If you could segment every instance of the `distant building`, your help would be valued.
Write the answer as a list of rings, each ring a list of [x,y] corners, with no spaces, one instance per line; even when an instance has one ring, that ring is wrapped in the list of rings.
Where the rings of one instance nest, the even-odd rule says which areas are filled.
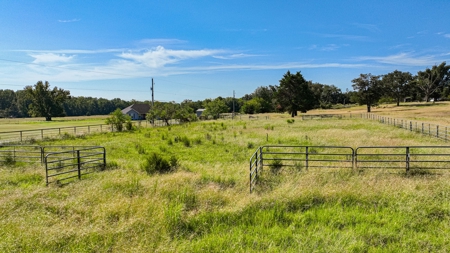
[[[149,111],[150,109],[150,105],[148,104],[133,104],[122,110],[123,115],[124,114],[126,114],[130,116],[132,120],[144,120],[146,119],[146,115]]]
[[[196,112],[197,117],[200,118],[201,117],[203,113],[206,109],[198,109]]]

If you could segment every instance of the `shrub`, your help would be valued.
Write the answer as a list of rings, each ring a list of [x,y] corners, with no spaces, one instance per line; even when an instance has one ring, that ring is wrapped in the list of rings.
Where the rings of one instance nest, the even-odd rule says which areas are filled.
[[[287,123],[290,124],[294,123],[295,121],[295,119],[287,119]]]
[[[4,157],[4,162],[3,160],[2,164],[7,166],[14,165],[15,163],[15,161],[11,153],[7,153]]]
[[[248,150],[249,149],[254,148],[254,144],[252,142],[248,142],[247,145]]]
[[[133,125],[131,119],[127,119],[126,123],[125,121],[125,126],[126,130],[130,131],[133,130]]]
[[[270,165],[270,169],[272,173],[277,174],[279,173],[283,165],[282,161],[277,159],[278,160],[273,160],[273,161]]]
[[[170,172],[173,168],[171,165],[173,159],[172,157],[170,162],[161,155],[157,153],[151,153],[150,155],[145,158],[144,162],[141,166],[141,168],[149,174],[160,173],[165,173]]]
[[[185,145],[183,146],[190,147],[191,143],[190,139],[186,136],[182,136],[180,139],[180,141]]]

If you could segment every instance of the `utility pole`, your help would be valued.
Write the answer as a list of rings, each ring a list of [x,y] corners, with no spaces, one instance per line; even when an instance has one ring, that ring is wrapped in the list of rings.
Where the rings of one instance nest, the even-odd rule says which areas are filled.
[[[235,92],[233,89],[233,106],[232,119],[234,119],[235,109]]]
[[[152,102],[151,106],[152,104],[151,109],[153,112],[154,108],[154,86],[153,77],[152,79],[152,84],[151,88],[152,96]],[[154,125],[154,120],[153,116],[151,120],[152,126]]]
[[[152,96],[152,108],[153,110],[154,102],[154,86],[153,77],[152,80],[152,84],[151,88]]]

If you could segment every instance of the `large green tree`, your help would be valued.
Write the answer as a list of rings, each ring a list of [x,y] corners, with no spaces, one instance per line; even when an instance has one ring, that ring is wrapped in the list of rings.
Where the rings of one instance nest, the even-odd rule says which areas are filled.
[[[29,114],[36,117],[45,117],[46,121],[51,121],[52,117],[65,116],[63,106],[64,101],[70,97],[70,92],[56,87],[50,90],[50,85],[48,81],[43,82],[39,81],[33,86],[26,86],[25,89],[27,97],[31,100],[31,104],[29,106]]]
[[[395,98],[398,106],[400,105],[400,100],[406,97],[410,91],[411,83],[413,79],[411,73],[396,70],[387,74],[382,77],[382,85],[386,95],[390,97]]]
[[[303,77],[299,71],[293,75],[288,70],[287,72],[280,81],[280,84],[277,90],[276,94],[276,98],[280,106],[290,113],[292,117],[296,116],[298,111],[304,113],[314,108],[315,100],[314,95],[310,88],[308,83]]]
[[[440,91],[443,91],[445,87],[449,84],[450,80],[450,65],[446,65],[446,62],[443,62],[439,65],[435,65],[430,69],[428,68],[424,71],[419,71],[416,79],[414,83],[418,86],[418,88],[422,90],[426,102],[429,102],[431,97],[432,96]]]
[[[216,119],[217,118],[218,118],[221,113],[225,113],[230,112],[229,108],[226,103],[224,99],[220,97],[217,98],[204,103],[205,111],[203,114],[207,115],[205,116],[210,116]]]
[[[373,75],[369,73],[370,74],[360,74],[360,77],[356,78],[352,80],[352,86],[356,93],[356,97],[358,104],[367,104],[367,112],[371,112],[371,106],[376,103],[377,103],[379,99],[382,94],[382,91],[380,85],[380,76]]]

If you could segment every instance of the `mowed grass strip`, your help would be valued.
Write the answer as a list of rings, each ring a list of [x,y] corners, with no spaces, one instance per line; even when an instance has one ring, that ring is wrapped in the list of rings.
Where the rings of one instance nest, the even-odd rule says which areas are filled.
[[[407,175],[402,171],[368,170],[359,173],[348,169],[321,169],[283,168],[276,175],[265,169],[253,195],[248,193],[248,160],[258,146],[273,144],[294,145],[365,146],[376,145],[446,145],[442,141],[363,119],[330,119],[287,122],[288,116],[279,114],[268,119],[261,117],[257,120],[220,120],[157,128],[142,128],[131,132],[94,134],[80,138],[38,143],[44,145],[99,145],[106,146],[108,169],[62,187],[45,187],[43,167],[38,166],[1,166],[0,174],[0,252],[225,252],[351,252],[420,252],[424,251],[441,252],[448,250],[450,226],[450,172],[444,171]],[[156,152],[167,160],[174,156],[178,162],[177,168],[171,172],[147,174],[142,167],[146,157]]]

